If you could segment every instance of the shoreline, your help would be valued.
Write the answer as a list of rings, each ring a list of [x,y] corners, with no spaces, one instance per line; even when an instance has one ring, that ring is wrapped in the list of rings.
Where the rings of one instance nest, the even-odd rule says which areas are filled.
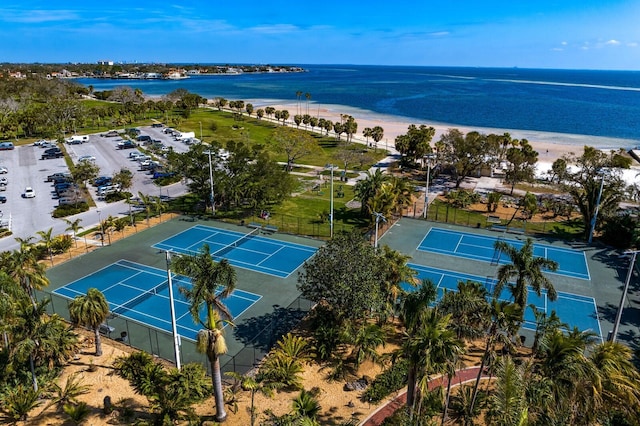
[[[485,128],[425,121],[398,116],[387,115],[348,106],[311,103],[309,107],[309,114],[334,121],[339,121],[341,114],[352,115],[358,124],[358,131],[356,136],[364,141],[362,130],[367,127],[381,126],[384,130],[384,136],[378,146],[386,144],[389,150],[394,151],[395,139],[398,135],[406,134],[409,124],[433,126],[436,131],[431,143],[438,141],[442,135],[450,129],[455,128],[465,133],[476,131],[486,134],[502,134],[507,132],[515,139],[527,139],[539,154],[539,163],[546,163],[550,164],[557,159],[569,153],[580,155],[585,145],[591,146],[601,150],[614,150],[623,149],[627,151],[638,146],[638,141],[626,139],[526,130]],[[289,120],[293,121],[293,116],[297,114],[298,107],[297,103],[286,103],[281,100],[257,99],[251,99],[244,102],[254,104],[254,110],[268,106],[281,110],[287,109],[290,114]],[[307,110],[306,102],[300,102],[300,113],[305,114]]]

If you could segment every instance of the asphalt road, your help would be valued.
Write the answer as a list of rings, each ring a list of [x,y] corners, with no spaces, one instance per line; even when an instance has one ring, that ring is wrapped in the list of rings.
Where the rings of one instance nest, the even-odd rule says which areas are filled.
[[[8,168],[8,174],[0,175],[8,178],[7,190],[0,194],[7,196],[7,202],[0,205],[1,221],[9,221],[14,235],[0,239],[0,251],[12,250],[19,247],[16,237],[25,238],[33,236],[38,240],[37,231],[45,231],[53,227],[53,235],[66,234],[67,223],[62,219],[53,218],[52,213],[58,203],[54,196],[52,183],[46,181],[48,175],[58,172],[68,172],[64,158],[40,160],[44,149],[37,146],[27,145],[18,147],[10,151],[0,151],[0,164]],[[87,143],[73,145],[65,144],[68,153],[75,164],[80,156],[90,155],[95,157],[95,162],[100,168],[100,175],[111,176],[123,168],[128,168],[133,174],[133,186],[128,190],[136,196],[139,192],[146,195],[174,197],[186,193],[186,186],[181,183],[161,188],[156,186],[148,173],[139,169],[139,163],[128,158],[132,149],[121,150],[116,148],[119,137],[104,138],[98,134],[92,134]],[[96,226],[100,220],[112,215],[116,217],[129,215],[129,207],[125,202],[107,203],[97,197],[96,188],[90,187],[91,194],[96,204],[90,211],[66,218],[70,220],[81,219],[81,225],[86,229]],[[185,152],[189,149],[186,144],[175,140],[169,135],[163,133],[161,128],[140,127],[142,134],[147,134],[171,147],[177,152]],[[34,188],[37,197],[28,199],[22,197],[26,186]]]

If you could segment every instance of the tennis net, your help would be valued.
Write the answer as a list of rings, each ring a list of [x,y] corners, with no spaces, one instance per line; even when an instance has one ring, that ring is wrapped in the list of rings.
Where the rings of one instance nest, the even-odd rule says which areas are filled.
[[[236,248],[255,236],[258,232],[259,234],[260,228],[254,229],[237,240],[212,253],[211,257],[221,257],[233,249]]]
[[[161,284],[149,290],[144,292],[121,305],[119,305],[110,312],[113,314],[119,315],[129,310],[140,303],[161,292],[168,287],[168,281],[166,281]]]

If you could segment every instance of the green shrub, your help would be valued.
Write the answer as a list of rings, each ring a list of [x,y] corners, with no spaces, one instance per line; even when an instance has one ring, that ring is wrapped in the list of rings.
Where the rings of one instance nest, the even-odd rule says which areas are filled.
[[[408,361],[403,359],[395,363],[388,369],[379,374],[363,394],[361,398],[362,402],[367,402],[375,404],[379,402],[392,393],[403,387],[407,384],[408,365]]]
[[[68,216],[87,211],[90,209],[87,203],[77,203],[79,204],[64,205],[56,207],[53,212],[53,217],[56,218],[64,217]]]
[[[123,192],[120,191],[112,193],[106,195],[104,200],[108,203],[120,201],[126,199],[127,197],[131,197],[131,193],[122,191]]]

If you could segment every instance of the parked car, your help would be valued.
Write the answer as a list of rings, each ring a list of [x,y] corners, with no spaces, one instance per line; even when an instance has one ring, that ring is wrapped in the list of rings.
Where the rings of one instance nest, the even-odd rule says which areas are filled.
[[[58,179],[71,179],[72,177],[71,173],[65,172],[57,172],[47,176],[47,182],[52,182]]]
[[[6,177],[0,177],[0,184],[2,184],[7,185],[8,183],[8,178]]]
[[[96,160],[96,158],[94,156],[90,155],[83,155],[85,156],[81,156],[78,158],[78,162],[95,162]]]
[[[104,134],[101,134],[102,137],[115,137],[119,136],[119,134],[118,132],[114,130],[111,130]]]
[[[0,174],[4,174],[8,173],[8,168],[4,166],[0,166]]]
[[[111,183],[112,179],[112,177],[108,176],[100,176],[93,181],[93,185],[97,187],[103,186]]]
[[[63,152],[58,150],[58,151],[45,152],[41,157],[42,160],[54,158],[61,158],[65,155],[64,154]]]
[[[156,128],[162,128],[163,126],[163,124],[161,123],[153,123],[151,126],[151,127]]]
[[[24,198],[35,198],[36,195],[34,189],[31,187],[26,187],[24,192],[23,195]]]
[[[3,195],[0,195],[0,203],[4,203],[3,204],[7,202],[7,197]]]
[[[36,146],[40,146],[46,143],[48,143],[50,142],[44,139],[42,139],[37,141],[32,145]]]
[[[6,142],[0,142],[0,150],[12,150],[14,149],[14,145],[13,143],[9,141],[4,141]]]
[[[41,149],[42,148],[44,149],[47,148],[55,148],[57,147],[56,143],[48,141],[45,141],[39,145]]]
[[[173,172],[154,172],[152,178],[153,179],[163,178],[167,177],[171,177],[175,175],[175,173]]]
[[[128,140],[124,140],[126,141],[119,142],[117,148],[120,149],[132,149],[137,147],[137,145],[133,142]]]
[[[0,191],[6,191],[7,189],[7,185],[5,184],[0,184]]]
[[[141,135],[137,137],[137,141],[143,142],[147,141],[151,141],[151,136],[147,135]]]

